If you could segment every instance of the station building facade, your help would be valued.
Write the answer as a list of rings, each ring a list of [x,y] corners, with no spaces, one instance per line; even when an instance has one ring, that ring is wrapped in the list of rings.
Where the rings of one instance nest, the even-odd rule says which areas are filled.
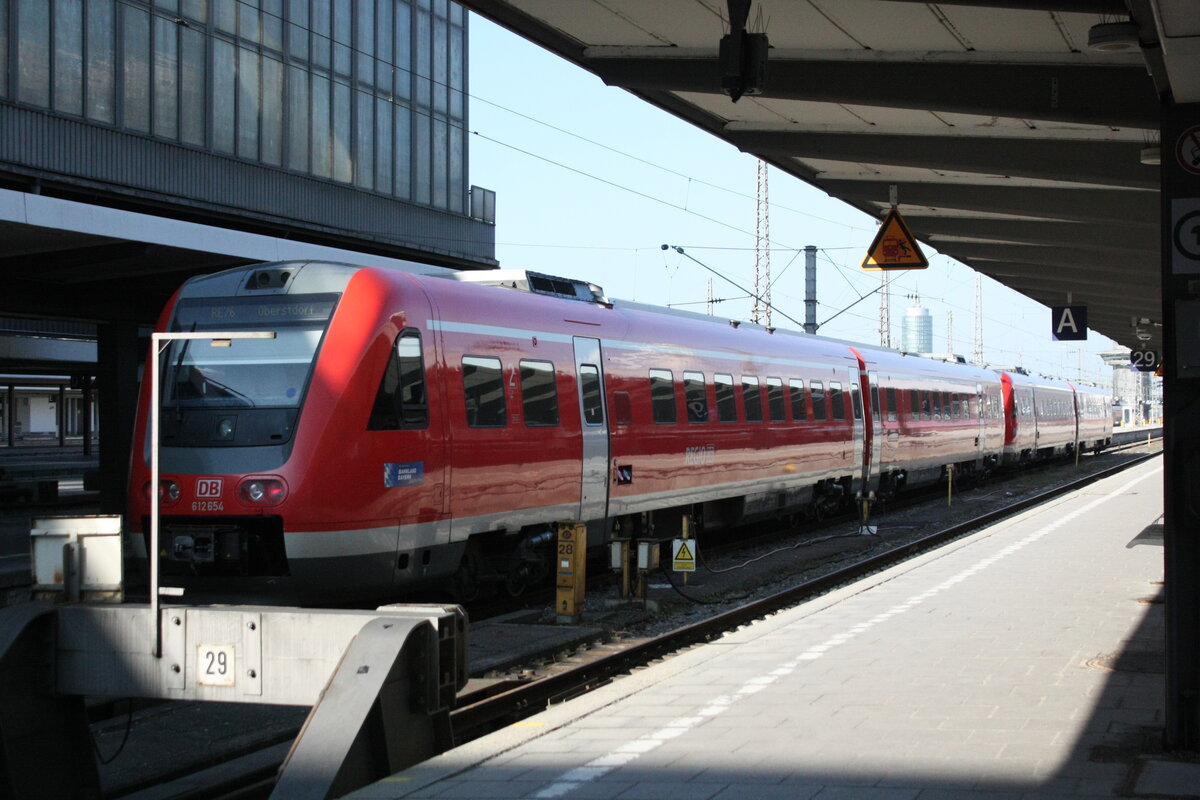
[[[129,456],[138,383],[150,328],[167,297],[190,275],[259,261],[314,258],[388,266],[403,260],[452,269],[495,268],[494,194],[470,185],[468,139],[468,17],[463,8],[446,0],[0,0],[0,281],[0,317],[92,323],[96,331],[96,361],[41,370],[28,357],[4,358],[19,342],[0,342],[0,375],[5,375],[0,449],[49,420],[47,409],[33,413],[38,391],[54,401],[57,431],[69,431],[72,419],[99,420],[102,505],[119,511]],[[63,414],[80,382],[97,390],[76,413]],[[22,375],[60,375],[62,386],[39,386]],[[67,335],[50,329],[38,341]]]

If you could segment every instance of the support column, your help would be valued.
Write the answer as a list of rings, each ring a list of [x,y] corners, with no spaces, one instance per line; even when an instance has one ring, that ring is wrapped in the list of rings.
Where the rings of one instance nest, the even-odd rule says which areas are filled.
[[[1200,104],[1175,104],[1164,100],[1161,139],[1162,258],[1164,333],[1164,555],[1167,674],[1164,743],[1168,750],[1200,752],[1200,497],[1195,488],[1200,485]]]
[[[146,346],[138,340],[139,324],[129,321],[117,321],[98,326],[98,380],[100,421],[99,466],[100,472],[101,512],[108,514],[124,513],[125,501],[139,385],[139,369],[146,352]]]

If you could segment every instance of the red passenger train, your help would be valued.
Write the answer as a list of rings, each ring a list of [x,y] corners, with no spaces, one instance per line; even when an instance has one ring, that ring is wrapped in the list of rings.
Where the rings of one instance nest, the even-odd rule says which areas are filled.
[[[546,569],[550,526],[561,520],[586,521],[595,546],[616,530],[644,533],[651,518],[666,532],[686,513],[710,528],[767,516],[820,515],[850,502],[940,480],[951,466],[957,475],[983,474],[997,465],[1106,446],[1112,433],[1106,395],[1069,385],[694,314],[605,299],[591,284],[532,273],[503,271],[440,276],[319,262],[287,262],[234,269],[188,281],[163,313],[159,330],[184,332],[271,330],[275,339],[175,340],[161,355],[161,551],[163,569],[188,582],[279,586],[295,599],[312,604],[374,600],[450,578],[464,596],[482,582],[499,581],[515,592]],[[149,385],[142,392],[131,478],[130,519],[143,554],[149,525]]]

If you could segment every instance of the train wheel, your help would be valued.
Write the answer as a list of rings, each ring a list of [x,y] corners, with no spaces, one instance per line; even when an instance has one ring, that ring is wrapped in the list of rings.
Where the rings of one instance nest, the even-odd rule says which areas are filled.
[[[518,598],[527,590],[529,583],[529,576],[523,569],[517,568],[510,572],[506,578],[504,584],[505,590],[510,597],[514,598]]]
[[[478,546],[473,542],[469,542],[462,555],[458,569],[452,579],[452,589],[457,600],[461,603],[471,602],[479,598],[480,594],[479,576],[481,559]]]

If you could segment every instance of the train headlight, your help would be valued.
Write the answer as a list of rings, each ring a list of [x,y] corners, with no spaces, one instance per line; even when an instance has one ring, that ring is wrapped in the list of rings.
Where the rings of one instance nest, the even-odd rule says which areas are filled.
[[[160,478],[159,485],[159,495],[160,505],[171,505],[179,500],[181,493],[178,483],[173,480]],[[144,486],[143,493],[145,498],[149,503],[151,487],[150,482],[146,482]]]
[[[247,505],[270,506],[278,505],[286,498],[287,490],[285,483],[280,478],[264,477],[254,477],[243,480],[239,486],[239,496]]]

